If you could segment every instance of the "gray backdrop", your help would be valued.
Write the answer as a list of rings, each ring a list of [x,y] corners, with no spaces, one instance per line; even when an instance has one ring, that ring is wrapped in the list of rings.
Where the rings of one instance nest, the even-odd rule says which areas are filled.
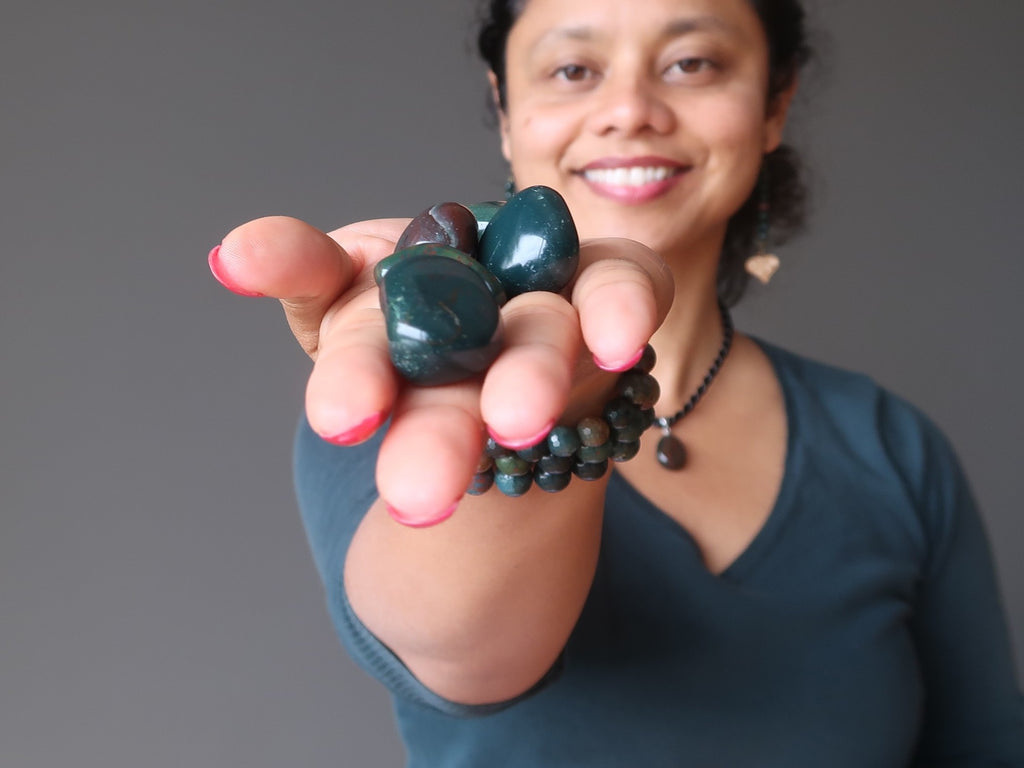
[[[292,498],[289,462],[290,437],[309,367],[272,302],[235,298],[209,277],[205,255],[228,229],[254,216],[287,212],[326,228],[369,216],[413,214],[436,200],[485,200],[499,195],[504,174],[493,133],[484,128],[484,75],[469,53],[468,0],[325,1],[97,0],[85,3],[6,0],[0,13],[0,309],[3,370],[0,547],[0,765],[21,768],[144,766],[397,766],[402,760],[385,695],[344,656],[332,633]],[[1024,658],[1024,529],[1019,512],[1023,421],[1019,401],[1024,240],[1020,212],[1024,3],[1015,0],[821,0],[811,6],[824,66],[809,78],[793,135],[809,149],[817,211],[809,234],[781,252],[786,265],[769,290],[758,290],[737,314],[740,327],[807,354],[868,372],[928,411],[951,435],[972,478],[993,540],[1020,661]]]

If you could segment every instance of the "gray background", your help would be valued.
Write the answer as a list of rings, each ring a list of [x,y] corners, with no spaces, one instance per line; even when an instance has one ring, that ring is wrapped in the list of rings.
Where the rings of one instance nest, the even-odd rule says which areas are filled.
[[[485,128],[483,72],[468,53],[467,0],[153,2],[149,0],[50,3],[6,0],[0,13],[0,357],[3,361],[0,542],[0,765],[21,768],[143,766],[397,766],[402,760],[385,695],[344,656],[333,636],[293,502],[289,464],[290,438],[308,368],[272,302],[235,298],[209,277],[205,254],[235,224],[268,213],[289,213],[327,228],[364,217],[413,214],[436,200],[485,200],[499,195],[504,174],[494,135]],[[786,265],[769,290],[758,290],[737,314],[740,327],[807,354],[868,372],[926,409],[950,433],[977,488],[996,553],[1019,661],[1024,659],[1024,524],[1019,513],[1023,421],[1019,404],[1024,236],[1020,212],[1024,4],[1016,0],[824,0],[811,6],[824,66],[809,78],[792,136],[808,149],[817,211],[809,234],[781,252]]]

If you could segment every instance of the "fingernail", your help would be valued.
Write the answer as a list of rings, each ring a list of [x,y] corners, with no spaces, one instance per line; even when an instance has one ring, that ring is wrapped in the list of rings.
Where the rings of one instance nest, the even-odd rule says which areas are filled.
[[[636,354],[627,361],[621,362],[609,363],[601,360],[595,354],[593,357],[595,364],[603,370],[610,372],[623,372],[629,370],[639,362],[643,355],[644,350],[642,347]]]
[[[405,526],[415,528],[424,528],[436,525],[451,517],[458,506],[458,501],[448,508],[433,516],[422,518],[411,518],[390,505],[386,505],[389,515],[397,522]]]
[[[362,442],[371,436],[383,422],[387,416],[383,411],[369,417],[347,430],[337,434],[323,437],[329,443],[342,446],[350,446]]]
[[[226,275],[219,257],[221,245],[216,245],[210,252],[208,258],[209,267],[214,277],[227,289],[239,295],[249,297],[262,297],[264,294],[247,290],[240,287]]]
[[[489,435],[495,442],[504,447],[514,450],[518,450],[532,447],[544,440],[555,425],[555,421],[553,420],[538,433],[526,439],[512,439],[503,437],[499,435],[489,426],[487,428]]]

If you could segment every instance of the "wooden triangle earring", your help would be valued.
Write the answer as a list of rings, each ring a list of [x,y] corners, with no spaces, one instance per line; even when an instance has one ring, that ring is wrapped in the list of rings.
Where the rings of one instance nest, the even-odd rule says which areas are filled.
[[[767,168],[764,164],[761,169],[758,182],[759,194],[757,213],[757,225],[755,237],[755,253],[746,259],[744,266],[746,272],[757,279],[763,284],[768,284],[772,277],[781,266],[780,260],[776,254],[768,252],[768,242],[770,227],[770,205],[769,184]]]

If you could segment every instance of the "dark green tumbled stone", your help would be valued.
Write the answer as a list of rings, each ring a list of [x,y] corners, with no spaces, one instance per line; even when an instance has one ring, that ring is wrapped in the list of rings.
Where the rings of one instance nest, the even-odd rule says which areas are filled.
[[[553,473],[537,470],[534,475],[534,483],[542,490],[551,493],[559,492],[565,489],[570,483],[572,476],[570,472]]]
[[[477,222],[475,215],[465,206],[453,202],[437,203],[411,220],[395,245],[395,251],[421,244],[440,244],[454,248],[468,255],[472,255],[475,251],[478,243]]]
[[[414,258],[397,260],[386,272],[379,284],[381,306],[385,317],[390,356],[394,367],[411,382],[423,385],[439,385],[463,380],[486,370],[501,351],[503,332],[498,306],[483,279],[471,268],[455,259],[438,255],[424,255]]]
[[[498,278],[482,266],[476,259],[459,250],[446,245],[426,243],[412,246],[398,250],[377,263],[374,269],[375,281],[379,286],[391,268],[400,262],[415,258],[430,256],[449,258],[471,269],[483,280],[498,306],[502,306],[506,303],[507,298],[504,288]]]
[[[478,241],[482,236],[496,213],[501,207],[505,205],[505,201],[485,201],[466,206],[472,213],[476,220]]]
[[[561,291],[575,275],[579,257],[579,243],[577,231],[565,201],[558,192],[548,187],[534,186],[520,191],[496,212],[481,238],[478,255],[482,264],[499,278],[510,298],[529,291]]]
[[[499,472],[494,475],[494,484],[505,496],[516,497],[521,496],[529,490],[533,482],[532,474],[518,475],[508,475]]]
[[[474,496],[486,493],[494,484],[495,473],[490,469],[483,472],[476,473],[473,477],[470,485],[467,490],[467,493]]]
[[[519,476],[527,474],[532,470],[532,463],[526,460],[514,453],[497,457],[494,460],[495,469],[499,473],[514,476]]]
[[[606,473],[609,465],[607,459],[604,462],[594,463],[577,462],[573,468],[573,473],[582,480],[590,481],[599,479]]]
[[[574,428],[563,426],[557,426],[551,430],[548,436],[547,441],[550,452],[555,456],[564,457],[572,456],[580,446],[580,439],[578,433]]]

